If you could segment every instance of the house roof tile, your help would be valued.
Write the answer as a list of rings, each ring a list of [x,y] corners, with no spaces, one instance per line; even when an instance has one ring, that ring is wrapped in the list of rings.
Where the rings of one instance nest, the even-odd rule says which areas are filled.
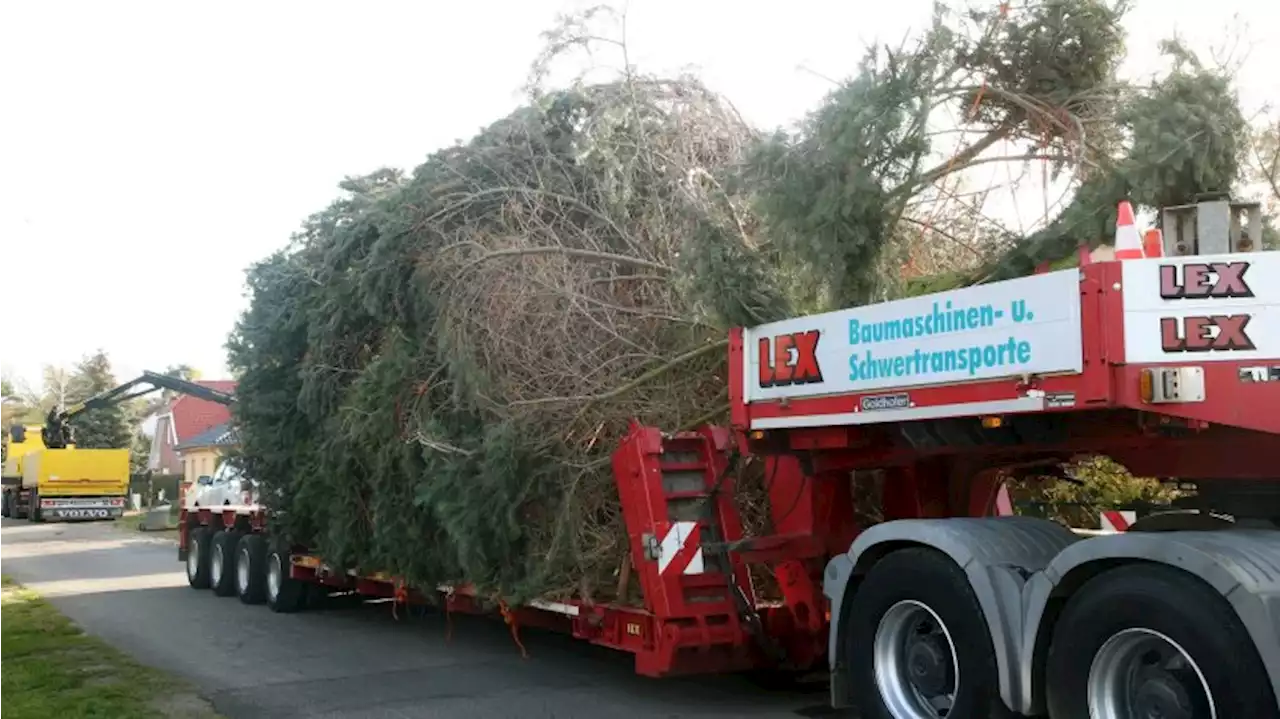
[[[173,419],[173,425],[177,445],[185,444],[203,432],[217,425],[229,422],[230,418],[229,406],[183,394],[171,402],[170,409]],[[226,393],[234,393],[237,382],[230,380],[217,380],[215,381],[199,381],[197,384]]]
[[[235,444],[235,436],[229,422],[224,422],[200,433],[175,447],[179,451],[198,448],[231,446]]]

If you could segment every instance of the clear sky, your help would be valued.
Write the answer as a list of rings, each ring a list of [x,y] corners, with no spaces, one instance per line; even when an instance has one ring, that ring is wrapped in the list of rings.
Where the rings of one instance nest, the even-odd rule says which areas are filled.
[[[0,144],[0,233],[6,313],[0,356],[6,372],[35,383],[44,364],[68,364],[98,347],[109,352],[121,380],[139,371],[188,362],[213,379],[225,372],[223,343],[243,305],[243,268],[283,244],[302,218],[328,203],[340,178],[388,165],[410,168],[435,149],[470,135],[516,106],[527,68],[555,14],[582,4],[560,0],[380,1],[89,2],[9,2],[0,13],[0,65],[4,73]],[[694,66],[711,86],[727,95],[750,121],[765,127],[791,122],[816,105],[835,78],[851,72],[868,40],[896,40],[928,18],[928,0],[860,1],[631,0],[627,30],[634,60],[650,71]],[[1178,28],[1196,49],[1227,43],[1241,16],[1249,59],[1242,77],[1242,96],[1249,109],[1280,96],[1280,13],[1274,0],[1145,0],[1129,18],[1131,73],[1142,74],[1155,69],[1155,42]]]

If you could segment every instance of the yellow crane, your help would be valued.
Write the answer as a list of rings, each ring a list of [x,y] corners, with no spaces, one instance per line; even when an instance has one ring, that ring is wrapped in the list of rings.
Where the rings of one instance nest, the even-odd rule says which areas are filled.
[[[228,405],[234,402],[234,396],[189,381],[152,372],[144,372],[136,378],[63,410],[50,410],[43,427],[16,425],[10,428],[10,442],[3,468],[0,513],[6,517],[26,518],[34,522],[50,519],[112,519],[123,514],[129,481],[129,449],[84,449],[76,447],[70,421],[79,414],[137,398],[158,390],[165,389]]]

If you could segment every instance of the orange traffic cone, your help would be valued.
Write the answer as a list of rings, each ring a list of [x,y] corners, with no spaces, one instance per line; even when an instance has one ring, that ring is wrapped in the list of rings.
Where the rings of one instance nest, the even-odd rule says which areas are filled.
[[[1163,242],[1162,231],[1157,228],[1151,228],[1145,234],[1143,240],[1143,251],[1146,258],[1158,258],[1163,256]]]
[[[1115,251],[1115,259],[1120,260],[1143,259],[1143,246],[1135,222],[1133,210],[1130,202],[1126,200],[1119,203],[1114,247]]]

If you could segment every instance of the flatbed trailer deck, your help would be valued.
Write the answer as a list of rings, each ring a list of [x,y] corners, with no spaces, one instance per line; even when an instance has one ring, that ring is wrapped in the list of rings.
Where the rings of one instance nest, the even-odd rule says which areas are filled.
[[[1002,283],[734,330],[729,343],[731,426],[671,434],[635,424],[613,455],[613,468],[630,544],[623,581],[639,581],[644,606],[630,607],[577,598],[512,606],[467,587],[408,587],[397,577],[325,565],[323,558],[264,536],[265,510],[250,506],[184,512],[179,550],[193,584],[283,611],[302,609],[314,585],[403,603],[433,600],[449,611],[500,611],[517,639],[523,625],[555,628],[592,643],[634,653],[637,672],[650,677],[759,669],[830,671],[833,706],[857,705],[869,717],[1115,716],[1280,717],[1280,333],[1280,252],[1247,252],[1241,225],[1228,220],[1221,234],[1226,253],[1173,255],[1183,237],[1167,240],[1168,257],[1094,263]],[[1012,479],[1052,475],[1064,461],[1089,453],[1109,455],[1137,475],[1176,479],[1198,487],[1177,512],[1145,516],[1122,534],[1085,539],[1049,520],[993,516],[1000,486]],[[746,537],[733,497],[738,456],[764,458],[773,527],[767,536]],[[855,493],[875,481],[880,518],[872,523],[855,513]],[[779,602],[759,599],[750,566],[767,566],[782,593]],[[1202,221],[1200,250],[1214,237]],[[1201,215],[1236,207],[1200,205]]]

